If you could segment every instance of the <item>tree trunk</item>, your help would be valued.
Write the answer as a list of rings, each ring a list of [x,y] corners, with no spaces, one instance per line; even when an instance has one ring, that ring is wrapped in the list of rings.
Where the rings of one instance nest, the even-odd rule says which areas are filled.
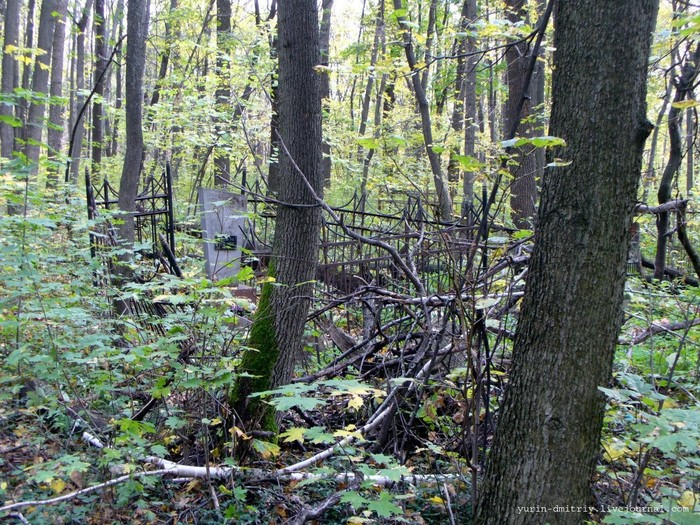
[[[47,186],[52,187],[57,183],[61,165],[61,155],[63,147],[64,125],[64,105],[55,101],[63,96],[63,78],[66,25],[68,21],[66,17],[67,9],[67,0],[59,3],[52,47],[50,95],[54,101],[49,105],[49,125],[47,135],[47,143],[49,155]]]
[[[690,195],[692,191],[694,184],[694,146],[696,131],[696,125],[695,112],[694,108],[688,108],[686,111],[686,195]]]
[[[148,0],[128,0],[127,10],[127,32],[128,44],[126,64],[125,101],[126,149],[119,190],[118,205],[120,210],[124,212],[124,221],[119,228],[119,238],[130,246],[134,241],[134,221],[135,199],[137,195],[142,164],[143,150],[142,110],[143,106],[143,82],[146,53],[146,39],[148,28]]]
[[[323,67],[328,68],[329,64],[330,40],[331,29],[332,11],[334,0],[323,0],[322,7],[322,15],[319,34],[320,64]],[[322,148],[322,167],[324,183],[324,187],[328,188],[331,184],[331,173],[332,163],[330,142],[324,137]],[[322,101],[330,102],[330,73],[327,69],[320,72],[321,77],[320,90]],[[328,110],[324,108],[324,119],[327,120]]]
[[[252,392],[285,384],[290,381],[295,361],[302,348],[302,336],[309,305],[318,257],[319,234],[321,225],[321,208],[315,205],[323,190],[323,176],[321,166],[321,106],[319,77],[315,69],[319,62],[319,26],[315,0],[279,3],[278,35],[279,79],[278,84],[280,145],[278,205],[272,261],[276,284],[266,283],[248,344],[258,350],[245,353],[241,365],[241,370],[259,377],[255,378],[239,378],[232,399],[233,407],[248,429],[263,422],[267,429],[274,428],[269,407],[247,397]]]
[[[629,231],[633,214],[645,140],[652,128],[645,115],[647,61],[659,1],[611,2],[603,0],[561,0],[555,3],[556,19],[552,109],[550,134],[565,139],[568,145],[550,152],[549,160],[560,159],[571,164],[550,168],[544,180],[538,224],[524,301],[514,343],[512,370],[485,476],[475,524],[581,524],[592,502],[589,483],[595,471],[605,400],[597,388],[609,384],[615,345],[622,318],[622,304]],[[568,508],[566,512],[556,512],[556,506]]]
[[[27,8],[26,21],[25,44],[26,49],[34,49],[34,34],[35,30],[34,26],[36,5],[36,0],[29,0]],[[23,126],[15,129],[15,138],[26,142],[27,134],[27,126],[29,101],[24,97],[20,97],[18,105],[18,114]],[[21,87],[25,92],[31,90],[33,68],[31,63],[23,65]]]
[[[366,133],[373,90],[376,78],[376,71],[375,69],[380,49],[384,49],[385,35],[385,4],[384,0],[380,0],[375,25],[375,31],[373,43],[370,55],[370,61],[368,71],[368,75],[362,102],[361,114],[358,133],[359,137],[364,137]],[[360,183],[360,211],[364,213],[368,198],[367,189],[369,170],[369,164],[374,153],[374,149],[370,148],[366,152],[364,147],[358,144],[357,158],[363,162],[363,171]],[[377,96],[377,104],[380,104],[383,96],[382,89]],[[378,130],[375,124],[374,136],[378,137]]]
[[[215,95],[216,99],[215,143],[220,147],[215,148],[214,165],[214,186],[219,187],[225,187],[231,182],[230,171],[231,162],[226,144],[221,144],[225,139],[226,134],[225,126],[230,107],[231,92],[230,75],[230,66],[224,58],[228,54],[229,44],[231,37],[231,0],[217,0],[217,56],[216,60],[217,86]]]
[[[437,215],[438,219],[447,222],[452,221],[453,217],[452,206],[452,200],[449,193],[449,187],[444,177],[439,155],[433,149],[434,143],[429,101],[423,88],[413,45],[413,41],[404,16],[398,16],[397,20],[403,35],[403,44],[408,64],[411,71],[411,80],[418,105],[421,121],[423,139],[430,165],[438,200],[438,206]],[[395,11],[403,10],[402,0],[393,0]]]
[[[2,58],[2,70],[1,85],[2,93],[6,96],[13,94],[18,84],[18,72],[16,63],[13,53],[8,50],[8,46],[18,47],[19,39],[20,5],[22,0],[7,0],[4,24],[4,34]],[[10,160],[15,149],[15,143],[14,128],[7,119],[15,116],[14,107],[7,103],[1,103],[0,108],[0,138],[1,156]]]
[[[81,112],[85,103],[85,97],[83,93],[85,86],[85,33],[90,16],[93,0],[86,0],[85,6],[83,7],[81,16],[77,24],[77,34],[75,38],[76,57],[75,58],[75,92],[74,96],[75,102],[71,109],[72,113],[71,121],[73,130],[68,153],[70,160],[70,180],[75,183],[78,179],[85,127],[85,115]]]
[[[511,45],[506,52],[508,97],[504,113],[504,129],[509,130],[517,120],[521,123],[519,136],[532,137],[536,135],[536,126],[528,120],[531,116],[536,102],[528,93],[537,91],[529,86],[524,86],[531,58],[532,48],[528,42],[521,42]],[[511,208],[511,218],[517,228],[532,228],[536,211],[537,189],[537,177],[540,170],[536,152],[530,145],[514,150],[514,162],[509,166],[512,177],[510,204]],[[512,24],[527,22],[527,0],[506,0],[507,16]],[[536,77],[544,74],[543,67],[538,60],[533,76],[532,87],[536,86]],[[520,101],[523,96],[525,101],[519,115]],[[523,93],[523,88],[527,88],[527,93]]]
[[[675,93],[668,117],[668,132],[670,140],[670,151],[669,158],[661,178],[658,191],[658,203],[663,204],[671,199],[672,185],[683,158],[680,125],[683,109],[675,105],[688,97],[692,90],[698,75],[698,67],[700,63],[700,45],[698,45],[692,55],[686,58],[680,76],[675,83]],[[657,227],[657,240],[654,277],[661,280],[664,275],[667,247],[669,236],[670,213],[666,211],[658,214],[656,219]]]
[[[32,91],[35,96],[44,97],[48,94],[51,53],[55,24],[54,12],[59,9],[59,1],[64,3],[68,0],[44,0],[41,6],[37,40],[37,47],[39,51],[36,61],[32,83]],[[45,103],[43,97],[35,100],[29,106],[27,122],[27,142],[25,148],[25,154],[29,162],[33,164],[31,169],[34,176],[37,172],[42,138],[42,132],[44,128]]]
[[[105,9],[104,0],[95,0],[93,21],[94,29],[94,41],[95,65],[93,81],[95,98],[92,108],[92,164],[91,168],[94,175],[99,173],[103,150],[104,132],[104,123],[102,97],[104,96],[105,90],[104,72],[108,66],[105,21]]]
[[[476,0],[464,0],[460,17],[459,31],[467,36],[460,36],[456,48],[458,56],[455,84],[455,101],[451,121],[451,128],[458,137],[463,134],[464,156],[473,156],[475,152],[476,122],[476,56],[463,56],[474,52],[476,47],[475,38],[469,34],[470,25],[476,20],[477,9]],[[474,173],[466,170],[463,174],[462,187],[462,216],[467,218],[472,206]],[[448,180],[455,185],[460,181],[460,163],[452,156],[448,165]],[[453,155],[460,155],[460,147],[456,146],[452,151]]]

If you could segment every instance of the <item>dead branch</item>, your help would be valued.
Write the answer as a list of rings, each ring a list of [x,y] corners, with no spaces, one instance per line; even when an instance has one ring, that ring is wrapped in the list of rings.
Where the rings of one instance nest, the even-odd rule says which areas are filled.
[[[18,509],[28,507],[52,505],[66,501],[116,485],[135,479],[153,476],[162,476],[172,474],[172,469],[166,468],[152,471],[146,471],[125,475],[102,483],[53,498],[42,500],[33,500],[14,503],[0,507],[0,512],[9,512]]]
[[[673,323],[664,323],[656,322],[652,323],[650,327],[633,337],[632,340],[622,340],[618,341],[618,344],[628,346],[639,344],[656,335],[664,333],[674,334],[677,331],[687,330],[692,327],[700,325],[700,318],[695,318],[691,320]]]
[[[638,213],[658,214],[673,211],[677,211],[686,207],[690,199],[678,199],[663,203],[663,204],[655,206],[650,206],[639,202],[635,207],[635,212]]]

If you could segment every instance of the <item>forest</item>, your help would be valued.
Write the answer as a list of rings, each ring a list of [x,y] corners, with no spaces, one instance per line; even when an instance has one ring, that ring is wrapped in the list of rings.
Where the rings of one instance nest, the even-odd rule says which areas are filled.
[[[700,269],[698,85],[700,81],[700,1],[671,0],[0,0],[0,523],[47,524],[78,523],[360,525],[700,524]]]

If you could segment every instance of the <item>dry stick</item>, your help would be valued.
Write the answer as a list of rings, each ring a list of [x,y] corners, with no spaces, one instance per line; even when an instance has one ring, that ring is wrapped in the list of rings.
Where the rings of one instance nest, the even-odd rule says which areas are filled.
[[[29,521],[22,515],[23,514],[18,512],[16,513],[11,513],[7,516],[10,518],[14,518],[20,521],[22,524],[27,525],[31,525]]]
[[[50,505],[66,501],[116,485],[135,479],[139,479],[143,477],[160,476],[174,473],[173,468],[164,468],[153,471],[146,471],[122,476],[99,484],[94,486],[82,489],[60,496],[45,500],[34,500],[15,503],[10,504],[0,507],[0,512],[8,512],[17,509],[34,506],[41,506]]]
[[[631,346],[639,344],[658,334],[672,334],[682,338],[674,332],[682,330],[686,331],[693,327],[700,325],[700,317],[696,317],[690,321],[679,322],[664,324],[656,322],[652,323],[650,327],[634,337],[632,340],[619,340],[617,344],[622,345]]]

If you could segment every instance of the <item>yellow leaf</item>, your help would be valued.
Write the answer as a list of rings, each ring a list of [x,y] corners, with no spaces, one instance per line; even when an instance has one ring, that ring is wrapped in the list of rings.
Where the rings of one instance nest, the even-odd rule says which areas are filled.
[[[232,435],[233,436],[240,438],[246,441],[251,439],[251,436],[249,436],[238,427],[235,426],[228,430]]]
[[[0,490],[6,490],[8,486],[7,482],[4,482],[0,483]]]
[[[607,462],[614,462],[632,453],[630,449],[623,444],[620,443],[614,440],[608,443],[604,443],[603,446],[605,452],[604,456]]]
[[[675,102],[671,103],[672,107],[673,107],[681,109],[685,109],[693,107],[697,107],[699,105],[698,101],[694,100],[690,99],[692,100],[687,100]]]
[[[58,479],[51,480],[50,485],[52,489],[56,494],[60,494],[65,489],[66,485],[66,484],[62,479],[58,478]]]
[[[698,500],[698,496],[691,490],[686,490],[677,501],[678,504],[685,509],[692,510],[694,509],[695,505]]]
[[[293,427],[284,432],[280,434],[280,437],[284,437],[284,442],[292,442],[297,441],[301,444],[305,443],[304,442],[304,435],[305,429],[298,427]]]
[[[362,397],[357,395],[353,395],[348,403],[348,407],[352,409],[357,410],[362,407],[364,403]]]
[[[185,492],[191,492],[199,487],[201,484],[199,479],[193,479],[192,481],[188,482],[185,488]]]
[[[346,428],[342,430],[338,430],[332,434],[336,437],[340,437],[344,438],[349,436],[361,441],[365,441],[360,431],[356,430],[356,426],[350,423]]]
[[[434,496],[430,498],[429,497],[429,501],[436,504],[444,504],[444,499],[439,496]]]

